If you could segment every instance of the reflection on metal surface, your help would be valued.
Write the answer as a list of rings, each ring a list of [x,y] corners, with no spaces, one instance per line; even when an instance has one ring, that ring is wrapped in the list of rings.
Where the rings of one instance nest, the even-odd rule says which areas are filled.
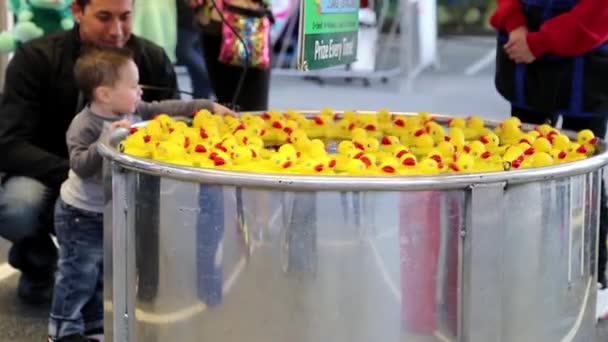
[[[594,277],[589,277],[586,288],[584,297],[576,320],[570,331],[567,333],[561,341],[564,342],[569,342],[574,340],[581,326],[586,310],[590,292],[591,292],[593,284],[596,282]]]
[[[123,296],[108,297],[107,313],[111,315],[114,307],[124,307],[119,299],[133,302],[132,314],[123,325],[134,327],[132,331],[114,331],[115,337],[131,335],[134,341],[197,340],[248,341],[288,340],[293,341],[403,341],[476,341],[476,336],[488,336],[500,330],[504,341],[539,340],[585,340],[593,331],[595,294],[588,282],[596,276],[591,262],[584,263],[583,274],[575,273],[568,282],[567,272],[572,254],[595,258],[595,235],[568,234],[580,225],[580,218],[562,214],[577,206],[570,201],[570,192],[594,189],[599,183],[599,172],[542,183],[519,184],[496,192],[491,188],[481,192],[474,190],[399,192],[364,192],[370,207],[360,212],[362,226],[353,225],[354,207],[342,208],[339,192],[289,192],[242,188],[242,211],[247,233],[244,237],[238,218],[236,187],[200,185],[168,179],[146,178],[146,182],[159,181],[157,187],[147,184],[135,173],[128,171],[117,176],[133,180],[115,184],[134,184],[129,201],[126,222],[134,225],[137,210],[156,211],[158,215],[137,233],[129,250],[136,251],[133,283],[128,283]],[[599,192],[594,190],[587,201],[583,230],[593,232]],[[467,223],[467,211],[476,209],[467,198],[485,206],[485,216],[477,215],[477,222]],[[482,289],[497,304],[491,308],[484,307],[477,289]],[[488,227],[488,210],[493,212],[493,218],[510,224]],[[499,317],[490,324],[476,325],[475,320]],[[498,283],[487,277],[492,271],[502,275]],[[131,273],[118,263],[122,270],[118,274]],[[150,188],[155,188],[157,196],[151,196]],[[487,239],[477,234],[488,231]],[[570,243],[576,235],[580,243]],[[499,200],[500,208],[492,207]]]

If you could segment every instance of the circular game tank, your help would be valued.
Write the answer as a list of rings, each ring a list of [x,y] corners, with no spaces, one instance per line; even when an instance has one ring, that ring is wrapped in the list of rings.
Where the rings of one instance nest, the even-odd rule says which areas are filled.
[[[491,173],[403,177],[309,176],[245,173],[174,166],[121,154],[114,146],[125,135],[99,147],[111,175],[107,180],[107,213],[105,223],[105,304],[107,341],[331,342],[462,341],[466,342],[595,341],[596,268],[602,168],[608,161],[604,143],[600,143],[597,155],[582,161],[543,168]]]

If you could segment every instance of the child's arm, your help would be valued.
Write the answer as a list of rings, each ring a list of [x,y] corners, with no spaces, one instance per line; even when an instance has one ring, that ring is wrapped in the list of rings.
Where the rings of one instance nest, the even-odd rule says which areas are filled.
[[[194,112],[204,109],[214,113],[215,105],[212,101],[200,99],[201,100],[171,100],[148,102],[143,101],[138,105],[137,112],[143,120],[148,120],[159,114],[167,114],[171,116],[189,116]]]
[[[497,0],[497,9],[491,17],[490,20],[490,24],[497,30],[509,33],[518,28],[523,26],[527,26],[527,23],[520,0]]]
[[[549,53],[561,56],[568,57],[577,56],[591,51],[608,40],[608,3],[604,0],[580,0],[576,6],[570,11],[555,17],[547,21],[543,24],[538,32],[530,32],[527,36],[527,41],[531,51],[537,58]]]
[[[129,123],[125,121],[118,121],[112,124],[109,129],[104,130],[103,123],[96,125],[90,115],[78,114],[73,120],[66,134],[67,145],[69,153],[69,157],[70,169],[74,172],[81,178],[89,178],[101,171],[102,167],[103,159],[97,150],[98,143],[105,141],[114,127],[121,126],[128,126]]]

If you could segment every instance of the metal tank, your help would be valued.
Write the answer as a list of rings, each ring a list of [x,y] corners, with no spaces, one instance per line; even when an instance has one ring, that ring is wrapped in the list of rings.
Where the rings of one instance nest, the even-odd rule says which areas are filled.
[[[256,174],[178,167],[123,155],[107,144],[99,147],[111,167],[105,228],[105,289],[106,341],[338,342],[403,341],[528,342],[595,341],[596,268],[602,168],[608,161],[603,143],[597,156],[582,161],[545,168],[494,173],[408,177],[334,177]]]

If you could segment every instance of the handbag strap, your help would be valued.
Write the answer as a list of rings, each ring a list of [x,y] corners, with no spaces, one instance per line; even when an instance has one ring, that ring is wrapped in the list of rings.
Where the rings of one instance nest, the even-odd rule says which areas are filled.
[[[272,12],[264,1],[260,0],[254,0],[252,1],[261,5],[261,9],[253,9],[241,7],[234,5],[227,1],[223,0],[215,0],[221,2],[220,8],[243,16],[257,18],[261,18],[268,17],[271,24],[275,24],[275,19]]]

